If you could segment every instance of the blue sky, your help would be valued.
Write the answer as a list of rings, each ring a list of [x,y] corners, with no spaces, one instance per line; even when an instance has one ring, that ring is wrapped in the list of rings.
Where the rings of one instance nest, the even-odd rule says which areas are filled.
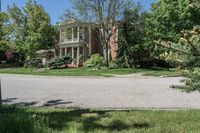
[[[56,24],[54,23],[59,22],[59,16],[61,16],[65,10],[65,9],[69,9],[73,6],[70,4],[70,0],[35,0],[42,5],[49,14],[51,18],[52,24]],[[25,4],[27,0],[1,0],[2,2],[2,10],[5,11],[8,5],[12,5],[14,3],[18,6],[20,7],[25,5],[23,4]],[[134,0],[136,1],[140,1],[146,10],[149,10],[150,9],[150,5],[151,3],[157,1],[155,0]]]

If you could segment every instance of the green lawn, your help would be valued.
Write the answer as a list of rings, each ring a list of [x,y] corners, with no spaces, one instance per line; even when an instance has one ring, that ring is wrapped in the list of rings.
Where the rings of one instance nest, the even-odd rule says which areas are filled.
[[[171,71],[166,69],[138,69],[128,68],[110,69],[103,69],[85,68],[76,68],[62,69],[50,70],[40,71],[32,69],[24,68],[13,68],[9,69],[0,69],[0,73],[9,74],[17,74],[36,75],[40,75],[59,76],[100,76],[109,77],[115,75],[121,75],[137,73],[144,73],[144,75],[149,76],[164,76],[162,75],[172,76],[177,75],[175,71]]]
[[[199,133],[200,129],[200,110],[171,111],[100,111],[68,109],[48,109],[40,108],[42,109],[32,108],[25,108],[7,107],[2,108],[4,109],[0,109],[0,132],[3,133]]]

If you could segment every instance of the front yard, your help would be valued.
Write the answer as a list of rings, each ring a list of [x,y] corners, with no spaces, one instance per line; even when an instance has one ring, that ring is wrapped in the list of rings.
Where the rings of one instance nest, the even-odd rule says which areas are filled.
[[[166,69],[139,69],[127,68],[109,69],[104,69],[86,68],[74,68],[64,69],[46,70],[38,70],[27,68],[11,68],[9,69],[0,69],[0,73],[5,74],[17,74],[34,75],[53,76],[97,76],[110,77],[116,75],[122,75],[138,73],[143,73],[143,75],[148,76],[174,76],[178,74],[174,71]]]
[[[200,110],[191,110],[169,111],[107,111],[84,110],[74,109],[58,109],[36,108],[23,108],[9,107],[7,106],[0,109],[0,132],[5,133],[68,133],[198,133],[200,130]]]

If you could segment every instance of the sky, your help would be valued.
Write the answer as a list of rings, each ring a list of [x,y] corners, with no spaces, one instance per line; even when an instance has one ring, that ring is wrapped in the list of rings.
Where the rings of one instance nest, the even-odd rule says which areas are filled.
[[[59,17],[63,14],[66,9],[72,9],[72,6],[70,2],[72,0],[36,0],[38,3],[42,5],[49,14],[51,18],[51,23],[54,24],[55,24],[55,23],[60,21]],[[25,5],[24,4],[29,0],[1,0],[2,7],[2,11],[6,11],[6,9],[8,5],[12,5],[14,2],[17,6],[21,7]],[[157,0],[135,0],[135,1],[139,2],[137,1],[141,2],[145,9],[149,11],[150,9],[151,2],[152,3],[156,1]]]

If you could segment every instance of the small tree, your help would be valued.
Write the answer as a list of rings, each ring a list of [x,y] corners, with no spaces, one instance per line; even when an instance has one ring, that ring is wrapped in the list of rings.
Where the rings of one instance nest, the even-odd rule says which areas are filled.
[[[169,52],[166,52],[160,56],[167,61],[172,62],[176,62],[180,67],[188,69],[189,70],[184,71],[183,74],[183,75],[188,77],[189,79],[185,81],[185,86],[174,86],[172,87],[177,87],[183,89],[187,91],[191,91],[198,90],[200,91],[200,68],[199,70],[200,64],[200,26],[196,26],[192,31],[184,31],[180,33],[182,33],[182,37],[180,39],[178,43],[169,42],[163,41],[156,41],[156,42],[158,45],[168,49]]]
[[[95,23],[97,29],[98,26],[99,31],[99,35],[100,35],[99,39],[101,43],[103,46],[104,51],[104,55],[105,61],[107,66],[109,66],[109,47],[110,47],[109,43],[112,36],[116,31],[117,29],[117,24],[119,24],[123,14],[124,10],[131,6],[131,0],[73,0],[73,4],[78,16],[76,19],[78,18],[82,20],[83,21],[93,24]],[[74,14],[68,12],[62,17],[64,18],[68,18],[74,16]],[[90,27],[92,28],[92,24]]]
[[[27,61],[28,61],[36,56],[36,51],[40,49],[48,49],[53,47],[54,43],[54,35],[55,33],[53,28],[50,22],[50,18],[48,14],[40,4],[33,0],[29,0],[25,3],[27,4],[22,8],[17,7],[15,4],[7,9],[9,17],[9,25],[11,30],[9,41],[14,47],[16,52],[19,53],[22,58],[23,61],[25,57]]]

